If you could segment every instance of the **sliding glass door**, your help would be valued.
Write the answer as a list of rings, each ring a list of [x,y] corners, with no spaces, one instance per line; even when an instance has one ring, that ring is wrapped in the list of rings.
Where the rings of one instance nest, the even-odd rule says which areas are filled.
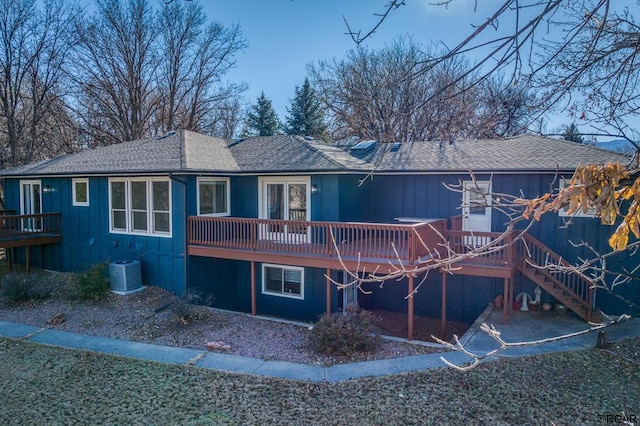
[[[261,199],[260,218],[282,221],[290,221],[295,223],[273,223],[263,226],[261,230],[261,238],[297,243],[307,242],[308,230],[306,225],[296,224],[295,221],[310,221],[308,206],[309,192],[309,178],[266,178],[261,181]]]

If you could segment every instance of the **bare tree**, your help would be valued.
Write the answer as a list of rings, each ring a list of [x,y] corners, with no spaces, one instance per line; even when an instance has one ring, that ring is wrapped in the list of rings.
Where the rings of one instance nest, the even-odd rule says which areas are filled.
[[[38,150],[46,139],[47,152],[57,153],[56,138],[44,138],[43,134],[49,126],[61,123],[55,120],[59,117],[68,117],[63,99],[64,93],[62,88],[67,64],[67,53],[74,43],[71,23],[78,14],[78,8],[61,0],[46,0],[38,6],[34,0],[8,0],[0,11],[0,38],[2,42],[0,49],[0,102],[3,119],[3,132],[6,139],[6,149],[2,154],[0,160],[2,165],[16,165],[42,158]]]
[[[153,11],[146,0],[97,0],[98,10],[95,15],[86,21],[77,21],[76,27],[80,43],[77,51],[76,66],[79,71],[77,77],[80,88],[78,99],[78,112],[86,131],[90,133],[96,144],[103,145],[140,138],[148,134],[159,101],[155,83],[159,59],[153,49],[153,43],[158,33],[157,23]]]
[[[350,51],[345,60],[322,61],[309,67],[309,72],[320,97],[328,107],[333,119],[334,137],[342,137],[356,135],[385,142],[398,141],[422,141],[440,139],[471,138],[497,134],[509,136],[523,132],[521,120],[525,95],[514,90],[497,93],[487,84],[475,84],[475,74],[468,71],[474,67],[460,56],[442,61],[425,72],[420,71],[423,64],[436,54],[428,50],[424,53],[419,45],[408,39],[399,38],[378,52],[362,48]]]
[[[159,15],[160,37],[158,48],[159,55],[162,59],[160,68],[162,71],[159,80],[162,96],[159,127],[164,131],[180,128],[192,130],[205,130],[211,115],[218,115],[216,110],[221,107],[228,107],[227,103],[245,90],[245,85],[227,85],[222,82],[222,78],[235,63],[235,54],[246,46],[238,26],[227,28],[216,22],[208,23],[201,6],[196,3],[176,3],[162,7]]]
[[[246,108],[238,97],[224,99],[210,115],[205,123],[205,132],[211,135],[223,138],[230,139],[241,133],[241,128],[245,120],[245,114]]]
[[[479,82],[501,73],[506,76],[504,83],[530,86],[537,94],[537,115],[532,115],[529,122],[534,123],[545,111],[564,112],[590,126],[594,135],[620,136],[633,143],[638,139],[638,129],[633,124],[639,110],[638,59],[638,36],[640,29],[628,3],[608,0],[504,0],[489,9],[487,18],[481,18],[472,31],[455,47],[422,63],[418,72],[427,72],[442,61],[447,61],[454,57],[473,55],[480,58],[475,65],[458,78],[463,79],[472,73]],[[391,0],[383,11],[376,13],[379,20],[371,31],[353,30],[347,24],[348,32],[358,45],[373,35],[375,31],[394,10],[405,5],[405,0]],[[433,2],[432,7],[447,7],[453,0]],[[486,13],[487,4],[475,2],[474,9],[482,8]]]

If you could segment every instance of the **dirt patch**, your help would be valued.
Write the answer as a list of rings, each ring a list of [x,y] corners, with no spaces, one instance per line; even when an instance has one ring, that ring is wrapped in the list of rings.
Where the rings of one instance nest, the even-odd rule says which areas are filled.
[[[414,316],[414,339],[426,342],[434,342],[431,336],[435,336],[441,338],[446,341],[452,341],[454,335],[461,337],[470,328],[470,324],[453,321],[447,321],[444,335],[441,329],[441,319],[437,318],[418,316]],[[376,310],[372,312],[377,316],[376,325],[381,329],[381,333],[403,338],[407,338],[408,332],[408,318],[407,314]]]

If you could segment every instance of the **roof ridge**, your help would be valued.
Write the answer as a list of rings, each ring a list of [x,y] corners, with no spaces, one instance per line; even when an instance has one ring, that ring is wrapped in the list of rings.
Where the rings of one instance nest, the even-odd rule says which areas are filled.
[[[180,168],[183,170],[187,168],[186,159],[186,130],[184,129],[180,129],[179,132],[179,148],[180,154],[179,152],[180,157],[179,160]]]
[[[307,146],[312,150],[333,164],[342,168],[349,170],[351,170],[351,168],[340,162],[316,147],[312,146],[311,143],[315,141],[307,141],[297,135],[293,137]]]

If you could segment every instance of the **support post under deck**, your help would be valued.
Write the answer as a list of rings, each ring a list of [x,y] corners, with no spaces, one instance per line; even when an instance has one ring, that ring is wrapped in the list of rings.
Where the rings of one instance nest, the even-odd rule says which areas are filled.
[[[251,260],[251,313],[254,317],[255,316],[257,312],[256,307],[256,287],[255,278],[256,280],[255,273],[255,262]]]
[[[326,272],[326,314],[329,315],[331,314],[331,284],[330,277],[331,269],[327,267]]]
[[[408,340],[413,340],[414,330],[413,331],[414,325],[414,277],[411,273],[408,278],[408,337],[407,335]]]
[[[446,308],[446,303],[447,283],[446,272],[442,272],[441,283],[442,290],[441,301],[441,338],[444,339],[446,331],[446,323],[447,319]]]

